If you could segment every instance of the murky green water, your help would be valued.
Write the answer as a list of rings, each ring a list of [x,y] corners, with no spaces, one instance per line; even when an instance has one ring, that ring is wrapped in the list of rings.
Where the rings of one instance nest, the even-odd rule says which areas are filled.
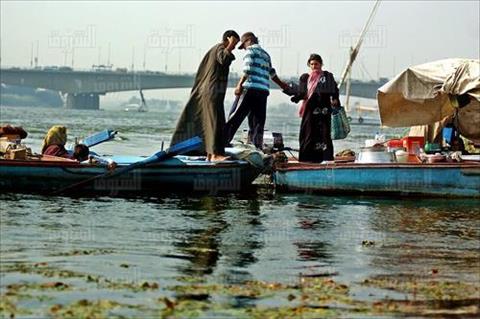
[[[330,307],[316,317],[388,316],[399,314],[386,308],[373,313],[374,301],[422,299],[416,293],[379,284],[369,285],[365,281],[381,278],[410,284],[450,282],[471,287],[459,298],[440,296],[439,300],[461,300],[460,304],[429,306],[433,309],[453,307],[470,315],[478,312],[480,269],[480,206],[478,200],[412,199],[361,197],[327,197],[305,194],[276,194],[269,188],[259,187],[250,193],[225,195],[219,197],[167,194],[157,197],[113,198],[108,197],[90,198],[51,197],[12,194],[5,190],[0,193],[1,218],[0,231],[2,315],[8,317],[14,305],[18,317],[82,317],[73,310],[62,312],[71,304],[85,312],[91,306],[99,311],[99,315],[134,317],[159,316],[170,317],[266,317],[280,315],[282,307],[298,307],[298,284],[303,278],[332,279],[349,287],[346,295],[327,303]],[[1,123],[21,125],[30,133],[26,142],[38,151],[44,134],[52,124],[65,124],[71,136],[83,136],[105,128],[118,129],[120,138],[95,148],[98,153],[147,155],[157,151],[164,140],[167,144],[179,113],[152,109],[147,113],[125,113],[121,108],[98,111],[79,111],[51,109],[0,107]],[[266,127],[283,133],[287,144],[296,147],[299,122],[294,109],[282,110],[270,108]],[[374,126],[353,126],[352,135],[345,141],[335,142],[336,150],[347,148],[357,149],[365,138],[371,138],[379,128]],[[286,287],[250,294],[216,290],[218,286],[239,289],[258,282],[277,283]],[[194,291],[186,297],[178,292],[179,284]],[[202,284],[207,294],[199,294],[193,282]],[[284,316],[310,317],[305,311]],[[416,307],[412,312],[418,316],[429,315]],[[403,132],[382,130],[389,137]],[[272,313],[255,313],[259,309],[270,309]],[[281,292],[297,288],[287,297]],[[108,304],[93,304],[99,300],[110,300]],[[197,303],[181,303],[187,299]]]

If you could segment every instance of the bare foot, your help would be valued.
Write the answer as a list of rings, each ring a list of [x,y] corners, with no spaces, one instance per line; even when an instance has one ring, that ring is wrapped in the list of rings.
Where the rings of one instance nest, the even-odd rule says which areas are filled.
[[[212,159],[212,154],[207,154],[206,161],[211,161]]]
[[[217,155],[213,154],[211,158],[211,161],[223,161],[231,159],[229,156],[219,155]]]

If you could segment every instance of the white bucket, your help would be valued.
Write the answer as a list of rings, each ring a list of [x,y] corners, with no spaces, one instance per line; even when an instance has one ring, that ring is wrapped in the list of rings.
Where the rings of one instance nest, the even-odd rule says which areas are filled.
[[[403,150],[397,150],[395,153],[396,158],[397,162],[402,163],[408,163],[409,153]]]

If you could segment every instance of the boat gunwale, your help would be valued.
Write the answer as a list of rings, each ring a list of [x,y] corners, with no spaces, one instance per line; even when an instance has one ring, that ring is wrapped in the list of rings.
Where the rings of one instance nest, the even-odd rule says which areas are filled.
[[[442,163],[344,163],[326,164],[293,162],[295,163],[278,164],[274,167],[274,171],[279,172],[284,172],[306,170],[316,170],[339,169],[383,169],[387,168],[394,169],[433,169],[431,168],[446,169],[458,168],[463,169],[480,168],[480,162],[472,162]]]
[[[106,168],[106,165],[90,164],[83,164],[78,162],[70,161],[59,161],[37,160],[8,160],[0,159],[0,166],[17,166],[37,168],[57,167],[60,168],[77,168],[81,169],[90,168]],[[143,168],[214,168],[226,168],[252,165],[246,161],[238,160],[234,162],[213,162],[209,165],[208,163],[204,162],[197,164],[188,163],[182,162],[185,164],[179,165],[165,165],[162,163],[154,163],[146,166]],[[117,167],[124,167],[130,164],[121,164]]]

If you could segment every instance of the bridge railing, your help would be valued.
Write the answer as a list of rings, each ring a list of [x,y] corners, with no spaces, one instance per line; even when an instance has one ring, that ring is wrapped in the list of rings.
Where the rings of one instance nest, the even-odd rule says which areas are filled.
[[[129,74],[136,73],[134,74],[155,75],[173,75],[188,76],[192,76],[196,73],[186,73],[188,72],[180,73],[169,72],[150,70],[142,70],[138,69],[130,70],[126,68],[111,68],[113,69],[105,68],[74,68],[67,66],[36,66],[38,67],[23,66],[1,65],[0,68],[1,70],[10,71],[30,71],[67,72],[97,73],[106,73],[121,74],[125,73]]]

